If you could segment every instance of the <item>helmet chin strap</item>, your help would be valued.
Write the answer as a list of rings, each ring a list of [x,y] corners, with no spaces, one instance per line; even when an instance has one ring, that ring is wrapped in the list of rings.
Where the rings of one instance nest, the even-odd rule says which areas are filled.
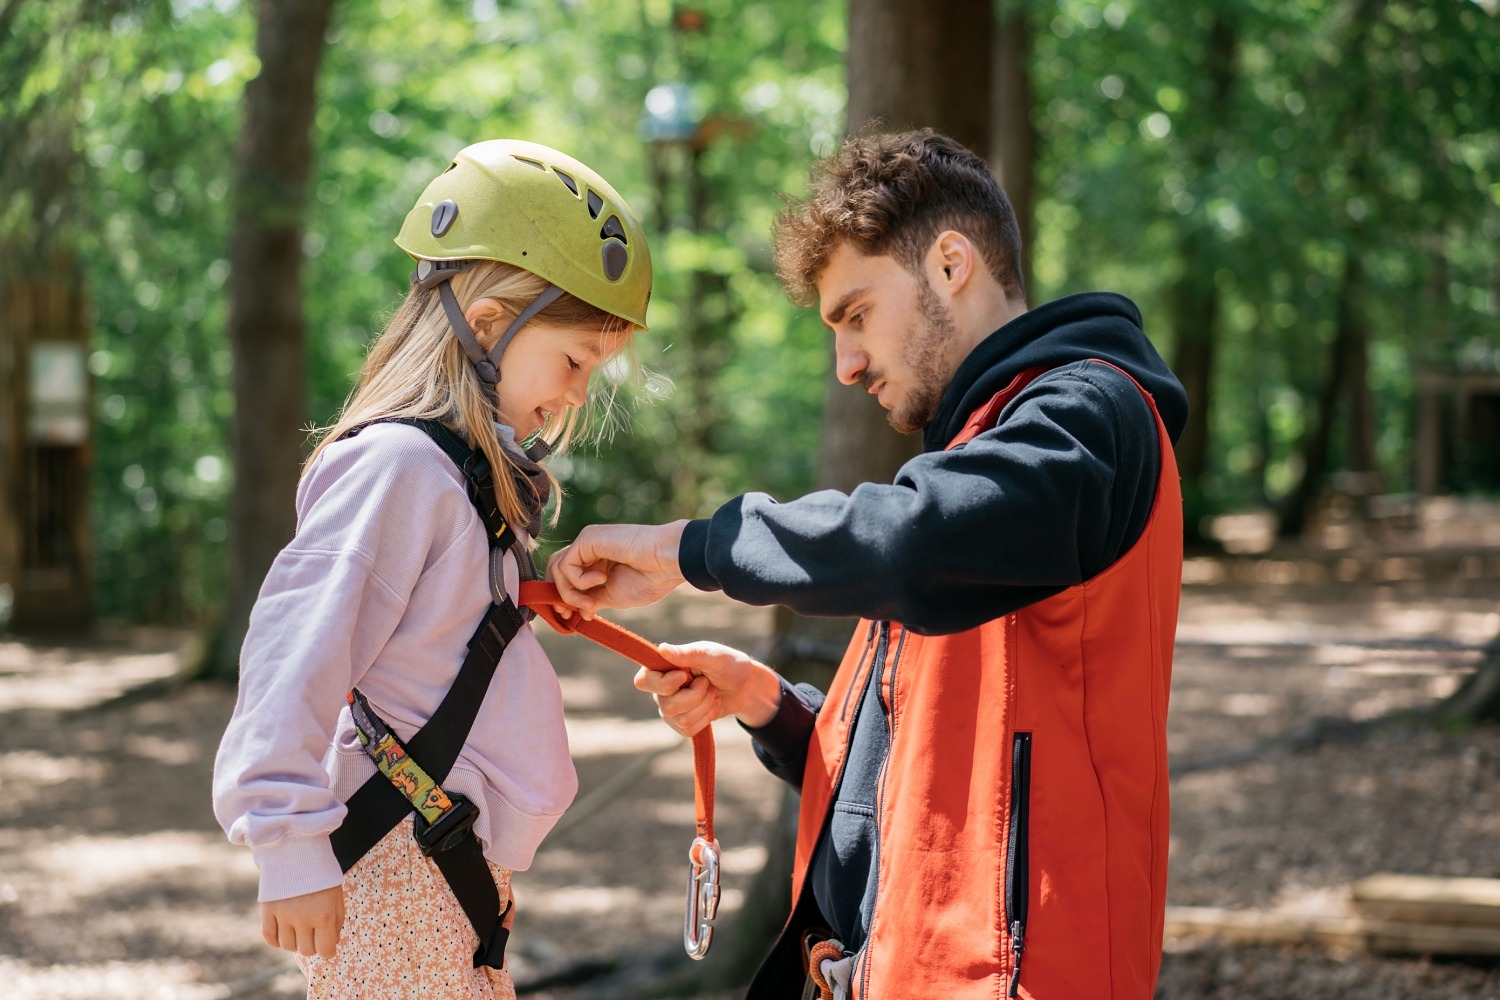
[[[499,362],[512,340],[529,321],[563,294],[563,289],[550,284],[515,318],[488,353],[484,351],[463,313],[450,285],[452,277],[474,265],[472,261],[444,262],[421,259],[410,281],[420,289],[428,290],[436,286],[449,321],[466,355],[474,366],[481,381],[493,395],[500,379]]]

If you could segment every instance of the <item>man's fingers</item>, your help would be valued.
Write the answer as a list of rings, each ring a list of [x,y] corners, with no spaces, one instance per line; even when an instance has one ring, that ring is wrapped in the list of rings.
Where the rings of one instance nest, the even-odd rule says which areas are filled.
[[[686,645],[676,645],[668,643],[660,643],[657,650],[665,660],[675,666],[686,669],[701,668],[707,658],[700,642]]]
[[[684,671],[677,670],[669,671],[656,671],[641,666],[634,678],[635,687],[642,692],[658,696],[669,696],[676,693],[691,680],[691,675]]]
[[[712,723],[719,713],[719,700],[716,695],[707,696],[693,709],[673,720],[674,727],[685,736],[692,737]]]
[[[673,695],[657,696],[659,710],[663,717],[672,720],[674,724],[698,711],[706,700],[717,700],[717,695],[704,677],[697,677]]]
[[[574,547],[570,545],[554,553],[548,562],[546,575],[557,588],[560,594],[568,603],[577,605],[581,592],[576,580],[582,569],[576,559]]]

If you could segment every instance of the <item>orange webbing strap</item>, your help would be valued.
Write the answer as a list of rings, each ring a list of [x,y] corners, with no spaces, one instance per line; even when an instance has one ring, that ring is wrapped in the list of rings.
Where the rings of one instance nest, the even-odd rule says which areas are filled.
[[[554,584],[544,581],[520,581],[519,603],[534,611],[560,633],[581,635],[649,669],[660,671],[678,669],[661,656],[655,644],[617,624],[600,618],[585,620],[578,614],[567,620],[558,617],[555,606],[566,606]],[[710,843],[714,842],[713,821],[715,766],[715,747],[711,727],[706,727],[693,737],[695,798],[697,835]]]

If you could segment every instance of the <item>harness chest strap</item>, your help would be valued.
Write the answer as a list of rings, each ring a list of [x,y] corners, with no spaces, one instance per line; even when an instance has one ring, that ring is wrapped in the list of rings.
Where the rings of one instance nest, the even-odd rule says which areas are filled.
[[[689,878],[687,911],[684,930],[684,945],[689,955],[696,959],[706,954],[712,933],[710,923],[715,916],[718,899],[718,847],[713,828],[715,767],[715,746],[711,727],[706,727],[693,737],[696,835],[689,853],[693,867]],[[554,584],[544,581],[521,580],[519,594],[520,605],[533,611],[560,633],[581,635],[651,670],[662,671],[678,669],[662,657],[656,645],[616,623],[600,618],[586,620],[576,613],[569,619],[560,618],[556,606],[566,606]]]

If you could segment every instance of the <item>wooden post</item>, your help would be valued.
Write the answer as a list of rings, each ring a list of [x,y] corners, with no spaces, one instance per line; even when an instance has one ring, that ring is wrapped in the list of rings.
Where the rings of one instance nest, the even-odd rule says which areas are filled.
[[[1415,442],[1415,488],[1418,495],[1435,496],[1445,490],[1444,472],[1447,466],[1445,451],[1444,416],[1444,380],[1437,372],[1421,372],[1417,379],[1418,403]]]
[[[0,628],[12,617],[14,596],[19,583],[19,555],[20,533],[17,521],[17,496],[20,479],[19,460],[22,411],[19,401],[25,398],[19,374],[19,306],[15,297],[7,293],[11,275],[11,267],[0,261]]]
[[[0,408],[0,482],[0,613],[17,632],[85,631],[92,622],[92,542],[88,496],[92,421],[86,363],[88,335],[81,279],[71,260],[61,256],[33,275],[14,266],[15,254],[5,254],[0,280],[0,386],[5,390]]]

